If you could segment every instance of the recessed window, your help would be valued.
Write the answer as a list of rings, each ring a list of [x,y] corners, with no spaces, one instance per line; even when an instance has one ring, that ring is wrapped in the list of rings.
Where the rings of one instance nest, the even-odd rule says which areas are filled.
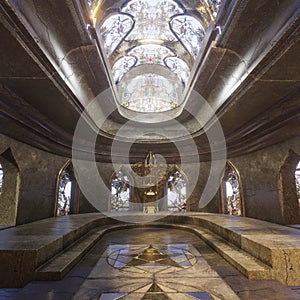
[[[77,183],[74,175],[73,166],[70,160],[60,171],[58,177],[57,196],[55,216],[65,216],[71,214],[78,213],[78,198]]]
[[[111,182],[111,201],[110,206],[111,204],[110,210],[113,211],[128,211],[129,209],[130,193],[130,182],[128,176],[123,172],[120,170],[116,172],[112,175]]]
[[[3,179],[4,173],[2,165],[0,163],[0,196],[2,191]]]
[[[0,226],[15,226],[16,224],[19,198],[20,182],[20,176],[19,172],[18,165],[10,148],[9,148],[0,155],[0,199],[1,197],[0,206]]]
[[[227,210],[230,215],[239,216],[241,215],[241,208],[240,189],[239,178],[237,173],[236,171],[232,169],[227,176],[226,187]]]
[[[298,202],[300,205],[300,162],[299,162],[296,168],[295,173],[295,180],[296,186],[297,196]]]
[[[64,216],[69,214],[70,212],[71,198],[71,188],[72,184],[70,179],[70,175],[67,171],[63,171],[60,176],[59,179],[58,204],[57,202],[57,216]]]
[[[168,210],[171,211],[181,211],[186,209],[187,191],[187,180],[186,180],[184,175],[182,174],[177,170],[175,170],[169,177],[167,183],[167,190],[168,206]]]

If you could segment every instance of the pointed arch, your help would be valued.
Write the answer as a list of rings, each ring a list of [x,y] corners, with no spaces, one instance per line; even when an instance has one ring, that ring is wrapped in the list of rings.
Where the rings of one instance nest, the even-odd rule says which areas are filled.
[[[4,171],[0,160],[0,194],[1,196],[3,181]]]
[[[188,179],[185,173],[176,165],[171,170],[168,175],[167,184],[167,206],[169,211],[179,211],[186,210],[187,206],[187,198],[188,192],[187,194],[188,184]]]
[[[244,216],[245,214],[244,210],[244,206],[242,194],[242,187],[240,175],[237,169],[229,159],[226,163],[224,174],[221,185],[221,213],[228,214],[236,216]]]
[[[16,224],[19,200],[20,178],[20,174],[18,165],[16,161],[10,148],[9,148],[0,155],[0,161],[2,174],[1,179],[0,208],[0,226],[15,226]]]
[[[110,183],[110,198],[108,211],[115,212],[128,211],[130,210],[131,194],[132,194],[131,187],[132,179],[129,173],[125,170],[124,166],[120,166],[116,171],[114,171],[110,178],[109,185]]]
[[[296,154],[293,150],[289,150],[289,151],[280,169],[279,182],[279,187],[280,201],[283,223],[288,224],[295,224],[300,223],[299,200],[298,201],[297,188],[296,175],[298,174],[297,169],[298,164],[299,166],[300,159],[300,155]]]
[[[79,203],[79,190],[77,182],[74,174],[72,162],[71,160],[68,160],[63,166],[60,170],[57,177],[56,190],[56,199],[55,203],[54,216],[63,216],[71,214],[78,213]]]

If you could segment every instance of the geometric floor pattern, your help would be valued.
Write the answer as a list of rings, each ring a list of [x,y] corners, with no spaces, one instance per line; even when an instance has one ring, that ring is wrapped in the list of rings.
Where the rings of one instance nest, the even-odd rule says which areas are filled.
[[[198,251],[191,244],[170,244],[166,245],[150,244],[131,244],[127,245],[121,244],[111,244],[99,260],[73,299],[76,300],[88,299],[88,293],[95,295],[96,291],[99,291],[97,300],[191,300],[195,299],[208,300],[216,300],[227,299],[234,300],[239,298],[208,264]],[[89,299],[97,299],[93,297]]]

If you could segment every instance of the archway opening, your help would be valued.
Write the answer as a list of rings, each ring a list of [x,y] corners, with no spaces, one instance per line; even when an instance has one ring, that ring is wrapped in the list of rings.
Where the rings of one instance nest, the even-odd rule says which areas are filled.
[[[19,196],[20,178],[18,166],[16,161],[10,149],[8,149],[0,155],[0,226],[15,226],[17,221],[17,216]]]
[[[295,151],[290,150],[283,164],[280,169],[279,188],[280,201],[282,214],[282,223],[287,224],[300,224],[300,209],[299,205],[300,191],[300,184],[299,186],[300,178],[300,156],[294,152]]]
[[[129,177],[128,177],[121,169],[115,172],[114,172],[111,178],[111,182],[110,187],[111,187],[110,206],[110,211],[114,212],[129,211],[130,205],[130,198],[131,186]]]

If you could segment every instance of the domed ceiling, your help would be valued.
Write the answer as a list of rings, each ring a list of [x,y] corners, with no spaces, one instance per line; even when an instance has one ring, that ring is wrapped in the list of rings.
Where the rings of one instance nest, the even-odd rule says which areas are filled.
[[[0,91],[1,109],[0,122],[2,133],[47,151],[70,157],[74,133],[81,118],[85,121],[97,136],[95,148],[97,160],[109,160],[113,143],[118,140],[124,146],[130,145],[135,160],[141,159],[151,150],[172,160],[177,154],[173,142],[183,143],[186,157],[200,156],[210,160],[211,148],[208,135],[214,132],[214,125],[218,124],[225,139],[229,156],[240,155],[271,145],[298,134],[299,130],[299,22],[299,0],[265,1],[235,0],[144,0],[118,1],[112,0],[1,1],[0,18],[0,31],[2,42],[0,46]],[[82,136],[82,147],[89,143],[89,135]],[[195,142],[197,149],[188,147],[189,139]],[[218,137],[213,143],[218,144]]]
[[[94,21],[100,28],[100,38],[102,45],[102,50],[107,58],[104,62],[108,65],[109,74],[112,79],[112,85],[116,90],[118,104],[130,110],[143,113],[164,112],[183,105],[186,93],[191,83],[195,62],[199,54],[208,25],[215,20],[211,14],[216,13],[221,2],[203,2],[202,13],[195,9],[187,11],[182,3],[169,0],[133,0],[120,2],[120,9],[114,10],[108,10],[99,18],[96,10],[101,9],[101,5],[96,5],[96,1],[91,6]]]

